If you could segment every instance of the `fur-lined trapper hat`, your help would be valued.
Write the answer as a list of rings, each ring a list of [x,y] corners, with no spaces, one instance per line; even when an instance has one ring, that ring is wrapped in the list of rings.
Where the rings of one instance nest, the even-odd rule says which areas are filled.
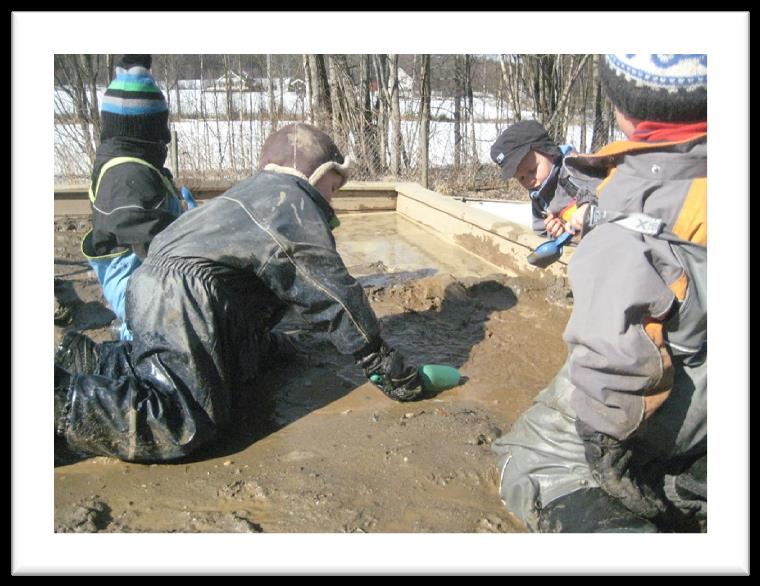
[[[343,184],[347,181],[350,174],[350,160],[344,157],[335,143],[326,133],[315,127],[304,123],[295,123],[283,127],[269,136],[262,148],[259,165],[261,169],[273,171],[286,172],[297,175],[307,180],[313,187],[330,169],[338,172],[344,179]]]

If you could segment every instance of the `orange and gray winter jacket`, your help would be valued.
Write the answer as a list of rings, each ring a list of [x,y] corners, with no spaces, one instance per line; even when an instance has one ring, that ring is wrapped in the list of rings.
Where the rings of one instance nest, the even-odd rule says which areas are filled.
[[[621,440],[627,439],[667,400],[673,384],[674,371],[692,362],[706,361],[707,314],[706,309],[706,258],[707,236],[706,205],[707,133],[683,141],[654,143],[620,142],[608,145],[595,154],[569,157],[564,162],[572,172],[585,177],[607,177],[598,187],[599,211],[611,220],[600,224],[584,236],[568,266],[575,303],[564,337],[569,349],[570,377],[575,387],[571,401],[578,417],[593,428]]]

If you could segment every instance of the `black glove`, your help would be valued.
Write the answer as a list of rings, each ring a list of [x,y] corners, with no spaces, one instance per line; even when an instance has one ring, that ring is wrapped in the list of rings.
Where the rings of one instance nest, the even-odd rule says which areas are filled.
[[[627,509],[643,518],[656,521],[666,519],[672,512],[672,505],[665,499],[660,497],[649,485],[637,478],[635,469],[632,465],[633,454],[628,444],[595,430],[576,418],[576,429],[584,444],[585,456],[590,466],[592,475],[604,491],[621,502]]]
[[[420,379],[416,368],[405,366],[403,357],[398,351],[388,346],[381,340],[368,350],[356,356],[357,364],[362,367],[367,377],[390,398],[399,401],[410,401],[418,398],[423,392]]]

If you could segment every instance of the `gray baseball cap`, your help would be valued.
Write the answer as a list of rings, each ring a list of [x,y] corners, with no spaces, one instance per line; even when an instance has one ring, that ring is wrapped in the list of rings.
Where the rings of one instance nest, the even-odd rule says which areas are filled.
[[[561,155],[560,149],[550,137],[544,127],[538,122],[531,120],[517,122],[501,133],[491,147],[491,159],[502,168],[502,178],[506,180],[513,177],[521,161],[532,150],[536,150],[551,156],[557,156]]]

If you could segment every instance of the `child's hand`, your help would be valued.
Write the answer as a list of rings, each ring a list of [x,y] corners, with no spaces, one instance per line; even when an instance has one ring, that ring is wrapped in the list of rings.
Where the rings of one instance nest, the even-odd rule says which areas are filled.
[[[561,217],[557,215],[552,212],[548,212],[546,217],[544,221],[547,232],[552,238],[556,238],[566,231],[565,224],[561,218]]]
[[[582,232],[584,216],[587,208],[589,204],[587,203],[578,207],[571,218],[568,223],[568,228],[572,229],[575,233],[579,234]]]

